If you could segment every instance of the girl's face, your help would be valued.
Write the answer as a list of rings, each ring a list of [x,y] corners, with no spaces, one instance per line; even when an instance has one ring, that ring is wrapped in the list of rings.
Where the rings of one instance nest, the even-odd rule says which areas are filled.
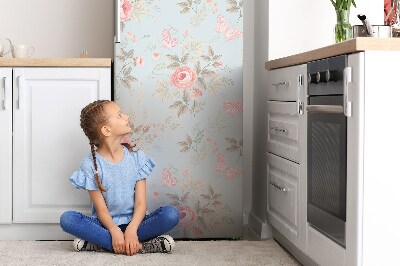
[[[113,102],[109,102],[111,103],[107,103],[104,107],[106,114],[107,118],[107,125],[103,126],[102,131],[104,135],[103,128],[109,137],[110,136],[112,135],[118,137],[124,136],[124,135],[132,133],[132,130],[131,125],[129,120],[129,116],[123,113],[122,112],[117,104]]]

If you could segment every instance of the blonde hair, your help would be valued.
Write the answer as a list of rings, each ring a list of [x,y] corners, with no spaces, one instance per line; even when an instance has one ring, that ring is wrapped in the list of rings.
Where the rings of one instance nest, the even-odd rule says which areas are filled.
[[[100,133],[101,131],[101,127],[105,124],[107,120],[107,116],[104,107],[107,104],[113,102],[109,100],[98,100],[89,104],[82,109],[80,117],[80,125],[88,139],[91,147],[91,152],[95,169],[95,179],[98,187],[101,192],[107,192],[106,188],[102,184],[98,172],[98,168],[96,158],[96,150],[101,144],[101,137]],[[133,146],[127,143],[121,143],[126,147],[132,152]]]

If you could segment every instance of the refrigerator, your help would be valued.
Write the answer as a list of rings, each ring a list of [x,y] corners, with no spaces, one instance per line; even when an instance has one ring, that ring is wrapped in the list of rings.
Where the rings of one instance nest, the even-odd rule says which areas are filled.
[[[242,74],[243,42],[243,0],[115,0],[115,11],[116,32],[114,40],[113,79],[113,99],[130,117],[133,127],[132,141],[156,162],[156,167],[147,180],[147,206],[149,212],[163,205],[175,205],[181,214],[179,224],[169,232],[173,237],[183,239],[202,239],[241,238],[243,229],[242,194],[243,170],[242,166],[243,154],[243,79]]]

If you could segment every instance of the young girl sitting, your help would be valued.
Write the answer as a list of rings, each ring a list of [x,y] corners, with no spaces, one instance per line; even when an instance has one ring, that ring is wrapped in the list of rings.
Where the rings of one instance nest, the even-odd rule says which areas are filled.
[[[179,211],[174,206],[167,206],[161,207],[149,214],[146,213],[146,177],[151,173],[155,164],[142,150],[132,151],[131,144],[120,144],[125,136],[132,133],[128,115],[123,114],[116,103],[106,100],[98,100],[88,105],[81,110],[80,124],[90,143],[91,153],[81,162],[80,169],[73,174],[69,181],[76,187],[88,190],[92,204],[92,217],[73,211],[66,211],[60,218],[60,225],[64,231],[77,237],[73,243],[75,250],[79,251],[88,250],[95,251],[103,249],[119,254],[133,255],[137,253],[171,252],[175,245],[172,237],[162,234],[172,229],[179,222]]]

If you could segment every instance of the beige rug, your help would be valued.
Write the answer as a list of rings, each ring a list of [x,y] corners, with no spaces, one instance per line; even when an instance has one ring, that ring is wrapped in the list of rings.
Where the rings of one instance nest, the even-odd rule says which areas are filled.
[[[0,265],[68,265],[72,266],[89,265],[188,265],[216,265],[220,266],[229,265],[300,265],[297,261],[272,239],[262,241],[249,241],[245,240],[231,241],[176,241],[176,246],[173,254],[150,254],[136,255],[131,257],[123,255],[116,255],[111,253],[99,252],[74,252],[71,241],[0,241]]]

